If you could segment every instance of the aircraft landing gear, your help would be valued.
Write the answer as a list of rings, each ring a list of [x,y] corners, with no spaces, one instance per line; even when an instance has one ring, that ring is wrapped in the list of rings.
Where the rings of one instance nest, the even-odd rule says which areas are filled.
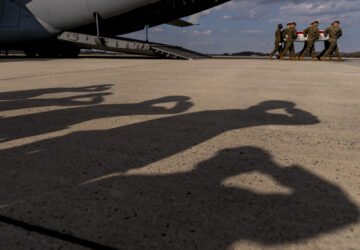
[[[53,42],[49,42],[38,44],[38,45],[31,48],[28,48],[24,50],[26,57],[33,58],[37,56],[41,58],[76,58],[80,53],[80,47],[67,43],[55,41]]]
[[[80,48],[75,46],[70,46],[72,47],[65,48],[61,51],[60,52],[60,57],[67,58],[75,58],[79,56],[80,52]]]
[[[24,52],[25,56],[29,58],[33,58],[37,56],[37,52],[35,50],[29,49],[25,49]]]

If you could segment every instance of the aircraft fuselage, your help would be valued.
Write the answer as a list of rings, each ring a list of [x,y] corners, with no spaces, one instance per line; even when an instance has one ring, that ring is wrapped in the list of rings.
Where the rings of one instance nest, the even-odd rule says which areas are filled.
[[[45,47],[53,48],[57,35],[65,31],[69,31],[93,35],[97,32],[95,21],[95,12],[99,17],[99,23],[101,35],[111,37],[143,29],[145,25],[154,26],[169,22],[180,18],[194,14],[229,1],[230,0],[100,0],[0,0],[0,49],[25,49],[32,50],[35,46],[38,52]]]
[[[74,28],[83,26],[94,22],[94,12],[98,13],[104,19],[114,17],[145,5],[152,4],[161,0],[100,0],[102,1],[94,0],[27,0],[12,1],[10,0],[0,0],[0,44],[19,43],[53,36],[65,30],[69,30]]]

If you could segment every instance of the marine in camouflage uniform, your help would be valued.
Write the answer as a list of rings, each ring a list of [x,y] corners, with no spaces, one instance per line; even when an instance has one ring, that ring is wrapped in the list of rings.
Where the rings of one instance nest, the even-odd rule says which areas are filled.
[[[325,37],[329,36],[329,49],[326,51],[324,56],[320,58],[322,59],[320,60],[326,60],[326,57],[332,55],[333,51],[334,52],[340,62],[342,60],[338,49],[337,40],[343,35],[342,30],[339,26],[340,22],[339,21],[335,21],[332,26],[329,27],[324,31]]]
[[[285,60],[284,56],[285,56],[288,51],[290,54],[290,59],[293,60],[297,58],[295,56],[294,41],[297,37],[297,32],[295,28],[295,24],[294,23],[290,23],[289,25],[288,23],[288,28],[284,30],[283,35],[284,38],[286,38],[285,48],[283,52],[281,53],[280,60]]]
[[[306,49],[307,49],[308,45],[308,41],[306,40],[305,39],[303,49],[301,50],[300,54],[301,56]],[[314,24],[315,23],[311,23],[309,28],[313,26]],[[305,33],[304,35],[305,38]],[[305,30],[303,31],[305,32]]]
[[[287,33],[288,31],[291,27],[291,23],[288,23],[286,28],[282,31],[282,35],[283,49],[284,52],[285,46],[286,40],[288,36]]]
[[[296,60],[295,46],[293,44],[291,52],[291,58],[289,59],[293,60]],[[296,22],[293,22],[292,25],[292,27],[295,31],[296,36],[295,36],[294,40],[298,39],[297,38]]]
[[[300,54],[299,60],[303,60],[303,56],[307,55],[306,54],[311,52],[312,59],[315,61],[317,60],[316,56],[315,47],[315,43],[319,38],[320,32],[318,28],[319,23],[318,21],[314,21],[311,26],[310,26],[304,30],[304,37],[307,37],[307,46],[305,50]]]
[[[275,33],[275,47],[273,51],[271,53],[269,57],[270,60],[272,60],[274,55],[278,52],[280,57],[283,48],[282,47],[282,37],[283,30],[282,32],[283,25],[279,23],[278,28]]]
[[[321,59],[325,54],[327,50],[328,50],[330,45],[329,40],[325,40],[324,43],[324,47],[323,51],[319,54],[317,58],[320,60],[321,60]],[[332,52],[329,56],[329,61],[332,61],[333,55],[333,54]],[[333,23],[330,25],[332,26],[335,24]]]
[[[324,50],[318,55],[317,59],[320,60],[322,56],[323,57],[324,56],[326,52],[329,48],[329,42],[330,41],[326,40],[324,42]],[[332,53],[329,57],[332,61]]]
[[[291,27],[291,25],[292,24],[288,23],[286,28],[283,30],[282,35],[282,42],[284,43],[282,53],[281,53],[279,58],[280,60],[284,60],[283,55],[286,47],[286,43],[288,36],[288,32]]]
[[[329,40],[325,40],[324,43],[324,47],[323,51],[319,54],[317,58],[320,60],[321,60],[321,59],[325,54],[328,51],[330,44]],[[332,61],[333,57],[333,53],[332,52],[329,56],[329,61]],[[334,25],[334,21],[331,25],[332,26]],[[325,34],[324,35],[326,38]]]

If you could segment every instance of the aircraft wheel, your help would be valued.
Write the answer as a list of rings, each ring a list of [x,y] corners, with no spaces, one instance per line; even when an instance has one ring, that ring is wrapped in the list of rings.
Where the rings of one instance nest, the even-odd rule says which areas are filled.
[[[44,58],[58,58],[60,57],[60,53],[54,48],[48,49],[50,48],[47,48],[39,50],[38,55],[39,53],[39,57]]]
[[[32,58],[36,57],[37,54],[36,51],[32,50],[24,50],[24,54],[27,56],[25,57]]]
[[[78,47],[66,47],[60,52],[61,56],[61,57],[68,58],[75,58],[79,56],[80,52],[80,48]]]

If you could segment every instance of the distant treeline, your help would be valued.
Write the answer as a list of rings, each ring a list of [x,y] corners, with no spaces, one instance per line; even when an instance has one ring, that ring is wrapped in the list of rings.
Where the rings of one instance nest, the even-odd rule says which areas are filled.
[[[222,55],[226,56],[266,56],[267,54],[259,52],[248,51],[242,51],[244,52],[231,53],[233,54],[226,53]]]
[[[265,56],[263,57],[268,56],[270,55],[267,53],[256,52],[250,51],[242,51],[244,52],[230,53],[225,53],[221,55],[226,56]],[[351,58],[360,58],[360,51],[356,52],[342,53],[341,54],[342,57]]]
[[[343,53],[340,54],[344,57],[357,58],[360,58],[360,51],[358,52]]]
[[[250,51],[241,51],[243,52],[231,53],[225,53],[220,55],[218,54],[212,54],[210,55],[217,56],[244,56],[248,57],[251,56],[264,57],[269,56],[269,53],[256,52]],[[104,51],[87,49],[83,49],[85,50],[82,50],[82,54],[122,54],[120,53],[108,52]],[[347,58],[360,58],[360,51],[357,52],[341,53],[341,56]],[[24,55],[23,51],[18,51],[10,50],[12,51],[8,51],[9,55]],[[5,54],[5,51],[0,50],[0,56]]]

